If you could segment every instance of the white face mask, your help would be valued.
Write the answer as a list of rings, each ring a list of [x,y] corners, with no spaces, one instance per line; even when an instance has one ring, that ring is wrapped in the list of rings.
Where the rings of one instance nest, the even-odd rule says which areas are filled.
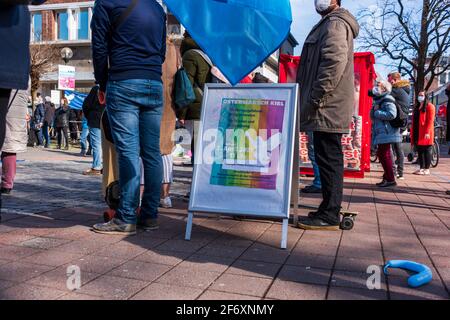
[[[316,11],[320,13],[326,11],[331,5],[331,0],[315,0],[315,3]]]
[[[381,95],[381,91],[379,87],[377,86],[375,86],[372,90],[373,95],[377,96]]]
[[[418,96],[418,102],[422,103],[423,102],[425,101],[425,97],[423,96]]]

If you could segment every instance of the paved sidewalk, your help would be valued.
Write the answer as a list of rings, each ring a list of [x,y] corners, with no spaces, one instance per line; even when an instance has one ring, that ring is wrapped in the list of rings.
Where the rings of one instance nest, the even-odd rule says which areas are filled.
[[[222,217],[202,215],[195,217],[192,242],[184,242],[187,204],[181,198],[189,189],[190,167],[176,167],[176,177],[173,190],[176,209],[161,210],[161,229],[153,232],[142,232],[133,237],[107,236],[93,233],[89,229],[92,224],[100,221],[104,205],[100,192],[101,178],[84,176],[80,173],[90,167],[90,158],[80,158],[68,152],[31,149],[27,154],[21,155],[15,189],[11,195],[3,197],[3,220],[0,226],[0,299],[449,299],[450,284],[450,196],[445,195],[445,190],[450,189],[450,159],[446,154],[430,177],[412,176],[413,166],[406,164],[406,178],[396,189],[382,190],[373,187],[379,180],[381,168],[376,164],[366,179],[348,179],[345,184],[345,208],[360,212],[354,230],[342,232],[305,232],[293,227],[289,228],[288,250],[279,249],[281,224],[273,222],[251,220],[241,221]],[[388,259],[408,259],[427,264],[433,271],[433,281],[420,289],[407,288],[407,274],[396,269],[387,277],[382,276],[380,290],[369,290],[366,285],[368,265],[381,265]],[[82,288],[71,292],[67,287],[67,266],[80,266]],[[308,196],[301,199],[302,204],[319,204],[319,196]],[[312,179],[303,179],[304,184]]]

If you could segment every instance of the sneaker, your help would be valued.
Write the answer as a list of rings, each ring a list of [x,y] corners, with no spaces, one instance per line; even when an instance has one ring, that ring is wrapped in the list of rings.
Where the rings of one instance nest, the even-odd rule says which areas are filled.
[[[303,193],[311,194],[318,193],[322,193],[322,189],[317,187],[313,185],[309,185],[311,186],[308,186],[300,190],[302,194]]]
[[[308,215],[309,218],[315,218],[317,216],[318,212],[316,211],[312,211],[314,212],[309,212]]]
[[[92,176],[97,176],[102,175],[102,170],[99,170],[91,168],[91,169],[88,170],[83,172],[83,175]]]
[[[128,224],[116,218],[113,218],[112,220],[106,223],[102,223],[96,224],[93,227],[93,231],[97,233],[116,235],[135,235],[136,233],[136,225],[134,224]]]
[[[159,229],[158,219],[156,218],[149,218],[145,219],[138,219],[138,221],[137,225],[142,228],[146,231],[151,231]]]
[[[298,227],[305,230],[318,230],[335,231],[339,231],[340,227],[339,223],[337,224],[331,224],[321,219],[317,218],[313,218],[305,217],[306,218],[301,218],[298,223]]]
[[[164,208],[172,208],[172,204],[171,199],[170,197],[166,197],[166,198],[160,200],[160,206]]]
[[[83,150],[79,153],[79,156],[84,157],[86,156],[86,152],[87,151]]]
[[[424,170],[422,169],[418,169],[420,170],[415,170],[417,171],[413,172],[413,174],[418,175],[424,175]]]
[[[404,180],[404,178],[403,174],[399,174],[395,177],[397,177],[397,179],[402,180]]]
[[[430,170],[429,169],[425,169],[424,171],[423,169],[423,175],[430,175]]]
[[[385,181],[384,183],[376,185],[379,186],[377,187],[384,188],[389,187],[393,187],[397,185],[396,181],[390,181],[392,182]]]
[[[10,188],[3,188],[3,186],[0,190],[1,194],[9,195],[11,193],[12,189]]]

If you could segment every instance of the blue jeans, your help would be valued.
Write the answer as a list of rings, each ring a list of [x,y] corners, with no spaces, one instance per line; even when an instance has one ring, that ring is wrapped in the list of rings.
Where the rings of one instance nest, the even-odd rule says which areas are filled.
[[[90,132],[88,127],[86,126],[87,127],[83,127],[82,130],[80,137],[81,151],[82,152],[86,152],[88,147],[87,144],[87,138]]]
[[[119,183],[121,190],[120,204],[115,217],[129,224],[136,224],[136,210],[139,204],[140,188],[140,163],[139,156],[141,156],[144,164],[144,184],[145,188],[141,205],[141,219],[157,218],[160,198],[162,179],[162,161],[160,153],[160,128],[163,106],[163,87],[161,82],[149,80],[132,79],[120,81],[108,81],[106,96],[107,106],[107,113],[110,123],[119,165]]]
[[[314,175],[313,186],[320,188],[322,187],[320,177],[320,173],[319,168],[315,159],[314,144],[314,137],[313,132],[307,132],[308,138],[308,156],[311,162],[313,167]]]
[[[47,121],[44,121],[42,129],[43,137],[45,141],[45,146],[49,146],[51,141],[49,133],[49,128],[50,130],[51,126]]]
[[[90,144],[92,147],[93,162],[92,167],[93,169],[100,170],[103,168],[102,159],[102,155],[101,134],[101,129],[99,128],[89,128],[90,138]]]

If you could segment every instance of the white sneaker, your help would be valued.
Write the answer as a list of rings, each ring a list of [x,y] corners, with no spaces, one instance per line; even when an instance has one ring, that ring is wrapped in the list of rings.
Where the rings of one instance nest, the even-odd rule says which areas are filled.
[[[160,200],[160,206],[164,208],[172,208],[172,204],[171,199],[170,197],[166,197],[166,198]]]
[[[423,169],[423,174],[426,175],[430,175],[430,170],[429,169],[425,169],[424,171]]]
[[[418,169],[420,170],[416,170],[413,174],[418,175],[424,175],[424,169]]]

